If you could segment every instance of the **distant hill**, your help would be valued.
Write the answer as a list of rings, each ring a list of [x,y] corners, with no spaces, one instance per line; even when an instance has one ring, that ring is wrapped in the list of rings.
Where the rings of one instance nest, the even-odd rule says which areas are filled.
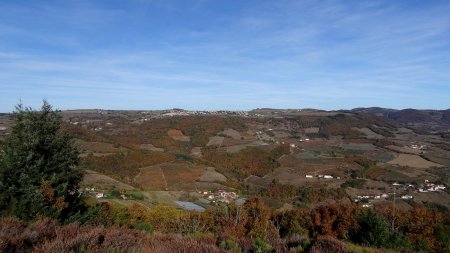
[[[370,114],[380,116],[397,123],[404,124],[417,129],[429,131],[446,131],[450,126],[450,109],[444,110],[429,110],[407,109],[399,110],[382,108],[378,107],[373,107],[369,108],[356,108],[349,111],[351,112],[361,114]]]
[[[442,111],[442,115],[441,120],[446,123],[449,124],[450,124],[450,109],[446,109],[448,110]]]

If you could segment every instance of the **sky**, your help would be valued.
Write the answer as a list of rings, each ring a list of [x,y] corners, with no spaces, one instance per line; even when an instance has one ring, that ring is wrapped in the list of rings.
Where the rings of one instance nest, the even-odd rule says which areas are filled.
[[[0,0],[0,112],[10,112],[19,101],[26,105],[37,109],[45,98],[57,109],[86,109],[90,108],[144,110],[179,108],[194,110],[246,110],[265,107],[276,108],[313,108],[330,110],[377,106],[389,108],[450,109],[450,1],[401,0],[396,1],[330,0],[317,1],[299,0],[244,0],[192,0],[66,1]]]

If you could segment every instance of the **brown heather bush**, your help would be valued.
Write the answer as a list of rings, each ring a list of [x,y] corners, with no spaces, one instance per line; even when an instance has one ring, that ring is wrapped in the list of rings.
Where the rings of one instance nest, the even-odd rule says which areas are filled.
[[[333,253],[353,253],[354,251],[349,250],[342,242],[333,237],[329,236],[322,236],[317,238],[317,239],[312,246],[309,251],[311,253],[328,253],[326,252]]]
[[[140,252],[144,253],[149,252],[187,252],[210,252],[214,253],[225,252],[217,247],[217,240],[213,238],[191,238],[179,236],[171,234],[157,234],[151,235],[144,232],[123,228],[114,227],[110,228],[86,226],[81,226],[76,223],[61,226],[57,226],[54,221],[48,219],[44,219],[28,225],[13,218],[0,218],[0,252],[10,253],[14,252],[57,253],[82,252],[114,252],[129,253]]]
[[[56,226],[55,222],[49,219],[43,219],[36,222],[27,226],[23,223],[13,218],[0,218],[0,245],[2,252],[27,252],[36,245],[52,238],[56,237]]]
[[[187,253],[194,252],[205,253],[209,252],[214,253],[227,252],[216,247],[217,240],[213,238],[195,238],[181,237],[176,235],[170,234],[155,234],[155,235],[147,237],[145,241],[142,242],[141,253],[162,252],[168,252]]]

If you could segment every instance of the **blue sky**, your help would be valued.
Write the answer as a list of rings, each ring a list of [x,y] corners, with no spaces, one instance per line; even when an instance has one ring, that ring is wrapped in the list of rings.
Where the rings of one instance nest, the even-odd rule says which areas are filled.
[[[258,107],[340,109],[375,106],[395,108],[450,108],[450,1],[371,1],[346,0],[342,1],[255,1],[222,0],[86,1],[2,1],[0,3],[0,111],[11,111],[20,98],[26,106],[39,107],[43,98],[59,109],[92,108],[117,109],[163,109],[168,108],[203,109],[250,109]]]

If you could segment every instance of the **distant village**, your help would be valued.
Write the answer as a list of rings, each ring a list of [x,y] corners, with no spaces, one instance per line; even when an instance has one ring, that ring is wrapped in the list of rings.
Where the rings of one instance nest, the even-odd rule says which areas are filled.
[[[153,112],[141,112],[141,115],[147,115],[141,118],[138,120],[145,121],[152,119],[171,117],[180,116],[219,116],[217,115],[226,116],[233,116],[248,117],[249,113],[246,111],[232,111],[226,110],[212,111],[194,111],[178,109],[175,109],[171,110],[166,110],[157,112],[151,111]]]
[[[225,203],[226,204],[234,203],[237,205],[242,205],[246,202],[244,198],[239,198],[238,194],[234,192],[230,192],[223,190],[212,191],[210,190],[205,190],[203,191],[198,191],[199,196],[201,196],[198,201],[200,205],[198,205],[192,202],[184,201],[174,201],[174,204],[182,208],[187,210],[204,211],[204,209],[201,205],[205,205]],[[109,198],[113,197],[109,194],[106,194],[104,190],[96,189],[93,187],[85,187],[84,189],[80,189],[79,193],[87,195],[97,199]],[[120,199],[127,200],[133,199],[132,196],[122,193],[120,193]]]
[[[133,123],[142,123],[148,121],[152,119],[157,119],[170,117],[183,116],[229,116],[250,117],[250,114],[246,111],[233,111],[229,110],[207,111],[194,111],[179,109],[173,109],[169,110],[147,111],[142,111],[134,112],[133,119],[134,117]],[[83,116],[71,117],[65,121],[69,123],[75,125],[83,125],[99,123],[105,123],[106,126],[110,126],[113,124],[110,122],[105,122],[99,117],[94,116],[97,115],[112,115],[120,113],[115,111],[101,110],[94,110],[91,112],[87,113]],[[97,132],[104,130],[101,126],[90,129]]]
[[[377,195],[358,195],[353,201],[356,203],[362,203],[362,207],[372,207],[371,201],[376,200],[385,199],[391,197],[396,198],[398,193],[400,199],[406,200],[413,199],[413,196],[409,194],[416,193],[437,192],[445,190],[446,188],[444,185],[431,183],[427,180],[422,184],[418,185],[406,184],[401,184],[396,182],[392,184],[395,190],[399,189],[399,192],[393,191],[395,192],[384,193]]]

